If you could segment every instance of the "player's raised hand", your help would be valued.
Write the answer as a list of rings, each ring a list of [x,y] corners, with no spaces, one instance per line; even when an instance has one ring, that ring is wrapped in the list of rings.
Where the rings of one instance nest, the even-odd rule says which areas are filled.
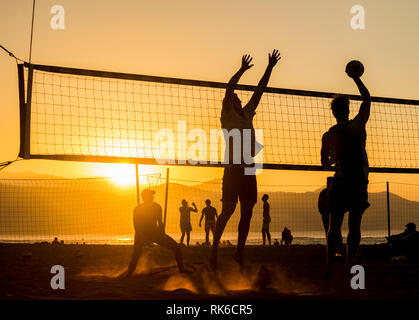
[[[250,64],[253,58],[249,55],[247,54],[242,57],[242,62],[241,69],[245,71],[249,69],[254,65],[252,64]]]
[[[276,49],[274,49],[271,55],[270,53],[269,55],[268,65],[271,67],[274,67],[281,58],[279,51]]]

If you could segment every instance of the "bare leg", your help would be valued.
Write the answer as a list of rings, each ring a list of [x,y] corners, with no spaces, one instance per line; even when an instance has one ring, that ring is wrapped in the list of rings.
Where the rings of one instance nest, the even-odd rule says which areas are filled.
[[[335,259],[336,250],[341,232],[340,233],[342,222],[343,224],[344,213],[336,214],[338,213],[332,213],[331,215],[329,231],[327,237],[327,252],[328,264],[331,265],[334,263]]]
[[[180,240],[180,244],[183,244],[184,239],[185,235],[185,233],[183,230],[182,233]]]
[[[187,245],[189,248],[190,238],[190,231],[188,231],[186,232],[187,238]]]
[[[329,215],[328,213],[324,213],[320,216],[322,216],[322,220],[326,236],[327,239],[327,235],[329,228],[329,219],[330,221]]]
[[[268,239],[269,246],[271,246],[271,235],[269,231],[269,230],[270,229],[266,230],[267,239]]]
[[[209,243],[209,236],[210,228],[206,226],[205,228],[206,238],[206,243]]]
[[[241,216],[238,229],[238,241],[237,250],[233,258],[241,265],[243,265],[243,257],[244,249],[248,234],[252,215],[252,211],[255,204],[255,202],[243,201],[241,204]]]
[[[182,253],[179,246],[174,239],[169,236],[165,234],[161,237],[160,237],[153,242],[155,242],[161,246],[168,249],[172,251],[174,255],[176,261],[180,272],[183,272],[184,270],[183,260]]]
[[[348,248],[347,257],[347,263],[349,264],[353,262],[354,258],[360,242],[361,236],[360,226],[361,226],[362,213],[356,212],[350,212],[349,214],[348,223],[349,231],[347,241]]]
[[[138,263],[138,261],[141,255],[142,248],[145,243],[145,241],[137,236],[136,236],[134,241],[133,252],[132,256],[128,269],[127,275],[128,277],[132,275],[132,274],[135,270]]]
[[[214,240],[215,227],[215,224],[211,224],[210,229]]]
[[[266,236],[264,228],[262,231],[263,245],[264,247],[266,243]]]
[[[227,202],[223,201],[222,211],[216,222],[215,231],[214,235],[212,248],[211,252],[210,263],[211,266],[214,270],[217,266],[217,260],[218,246],[223,232],[227,223],[231,216],[234,212],[236,206],[236,202]]]

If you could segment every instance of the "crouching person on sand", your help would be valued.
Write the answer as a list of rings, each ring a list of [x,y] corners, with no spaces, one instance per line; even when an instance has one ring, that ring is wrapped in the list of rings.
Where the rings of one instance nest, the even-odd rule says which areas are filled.
[[[179,271],[183,273],[185,272],[182,255],[180,248],[174,239],[173,239],[164,232],[164,227],[162,221],[162,207],[153,200],[155,191],[148,189],[144,189],[141,194],[143,202],[134,209],[134,214],[133,221],[134,219],[135,238],[132,258],[128,270],[124,275],[130,277],[135,270],[143,247],[150,243],[154,242],[163,247],[170,249],[173,253],[178,265]]]

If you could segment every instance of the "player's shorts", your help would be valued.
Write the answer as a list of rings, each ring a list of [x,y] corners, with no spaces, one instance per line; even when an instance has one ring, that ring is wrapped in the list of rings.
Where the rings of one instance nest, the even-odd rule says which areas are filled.
[[[353,212],[363,213],[370,205],[368,201],[368,192],[367,190],[368,182],[362,182],[346,178],[338,177],[334,177],[330,191],[329,199],[330,209],[331,214],[342,214],[348,211]]]
[[[192,231],[192,227],[190,222],[186,222],[188,223],[181,223],[180,225],[181,231],[182,233],[187,232],[188,232]]]
[[[255,175],[244,175],[244,168],[225,168],[224,172],[222,190],[222,201],[227,202],[234,202],[236,203],[239,199],[241,202],[246,201],[256,203],[257,201],[257,183]]]
[[[215,224],[216,224],[215,220],[209,220],[211,221],[206,221],[205,224],[205,231],[206,233],[210,231],[210,230],[214,231],[215,229]]]

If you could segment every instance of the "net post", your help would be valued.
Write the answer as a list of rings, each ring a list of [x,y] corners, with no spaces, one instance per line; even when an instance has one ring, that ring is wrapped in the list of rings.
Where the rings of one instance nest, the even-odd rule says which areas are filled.
[[[17,65],[18,71],[18,79],[19,101],[19,107],[20,129],[20,142],[19,157],[24,158],[25,152],[25,134],[26,116],[25,95],[24,72],[24,66],[23,64],[19,64]]]
[[[168,197],[169,179],[169,168],[167,168],[166,173],[166,185],[165,196],[164,211],[164,215],[163,228],[164,232],[166,231],[166,227],[167,209]]]
[[[388,233],[389,238],[391,234],[390,223],[390,198],[389,187],[389,183],[387,180],[386,185],[386,189],[387,207],[387,219]]]
[[[135,164],[136,178],[136,189],[137,201],[137,205],[140,205],[140,200],[139,183],[139,171],[138,164]]]
[[[30,158],[30,150],[31,118],[31,108],[33,76],[33,71],[34,69],[32,64],[28,64],[28,72],[27,91],[25,109],[25,121],[24,144],[24,151],[23,158],[28,159]]]

